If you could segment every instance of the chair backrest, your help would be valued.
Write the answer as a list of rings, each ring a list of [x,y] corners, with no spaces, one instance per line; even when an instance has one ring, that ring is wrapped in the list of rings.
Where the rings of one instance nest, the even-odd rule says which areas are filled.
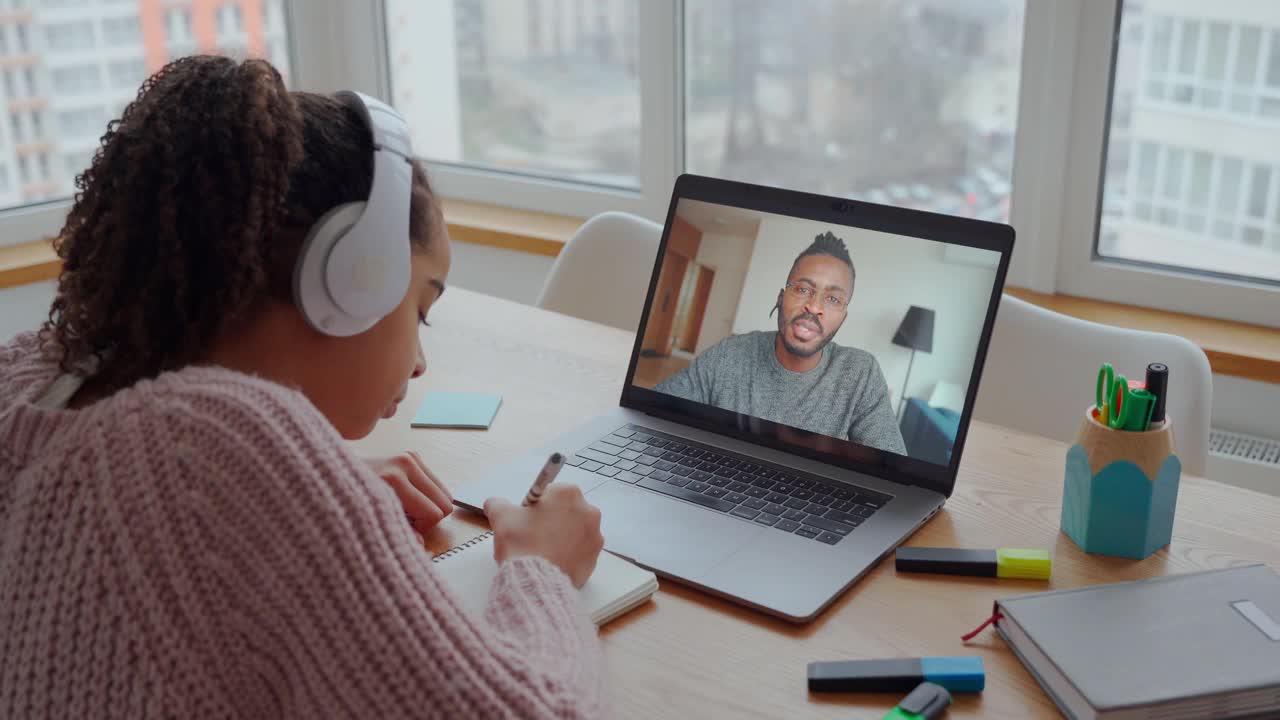
[[[1053,312],[1006,294],[1002,299],[976,403],[974,418],[1071,443],[1075,440],[1084,413],[1094,402],[1097,371],[1103,362],[1111,362],[1117,374],[1142,380],[1148,363],[1161,362],[1169,366],[1169,391],[1166,412],[1173,424],[1176,451],[1185,472],[1203,476],[1207,462],[1212,395],[1212,373],[1204,351],[1187,339],[1169,334],[1132,330],[1086,321]]]
[[[662,232],[662,225],[634,215],[620,212],[607,212],[592,217],[583,224],[559,253],[536,302],[537,307],[609,325],[634,332],[638,326]]]

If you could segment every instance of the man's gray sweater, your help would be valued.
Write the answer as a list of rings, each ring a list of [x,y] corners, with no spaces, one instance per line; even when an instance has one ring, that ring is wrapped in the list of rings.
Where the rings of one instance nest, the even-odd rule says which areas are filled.
[[[729,336],[696,357],[690,365],[657,385],[654,390],[743,414],[901,454],[907,453],[891,406],[886,381],[874,356],[863,350],[831,344],[824,348],[818,366],[802,374],[785,369],[778,361],[775,350],[776,332],[761,331]]]

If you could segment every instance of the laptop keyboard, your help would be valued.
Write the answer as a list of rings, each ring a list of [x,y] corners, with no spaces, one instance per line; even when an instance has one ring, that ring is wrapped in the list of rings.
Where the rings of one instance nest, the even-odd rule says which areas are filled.
[[[634,425],[627,425],[610,433],[566,461],[568,465],[700,505],[748,521],[830,545],[836,545],[892,498],[888,495],[856,486],[833,483],[826,479]]]

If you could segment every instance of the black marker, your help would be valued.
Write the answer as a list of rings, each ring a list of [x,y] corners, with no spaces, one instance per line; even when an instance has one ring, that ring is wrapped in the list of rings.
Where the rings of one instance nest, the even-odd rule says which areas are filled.
[[[1165,419],[1168,378],[1168,367],[1162,363],[1153,363],[1148,365],[1146,373],[1145,389],[1155,396],[1155,405],[1150,418],[1151,423],[1161,422]]]

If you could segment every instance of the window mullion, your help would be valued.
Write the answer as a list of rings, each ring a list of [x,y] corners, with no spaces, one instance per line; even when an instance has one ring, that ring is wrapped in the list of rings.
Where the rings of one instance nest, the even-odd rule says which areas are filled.
[[[1076,70],[1073,58],[1077,46],[1082,4],[1080,0],[1056,3],[1028,2],[1026,8],[1013,165],[1010,222],[1019,234],[1009,277],[1009,283],[1045,292],[1053,292],[1057,272],[1063,203],[1067,190],[1063,173],[1052,169],[1065,167],[1069,161],[1067,140],[1071,130],[1072,90]]]
[[[638,5],[638,46],[644,50],[638,54],[641,103],[641,157],[640,178],[643,214],[656,221],[665,219],[674,180],[683,169],[683,145],[681,141],[683,127],[681,66],[683,51],[681,32],[683,4],[680,0],[646,0]]]

